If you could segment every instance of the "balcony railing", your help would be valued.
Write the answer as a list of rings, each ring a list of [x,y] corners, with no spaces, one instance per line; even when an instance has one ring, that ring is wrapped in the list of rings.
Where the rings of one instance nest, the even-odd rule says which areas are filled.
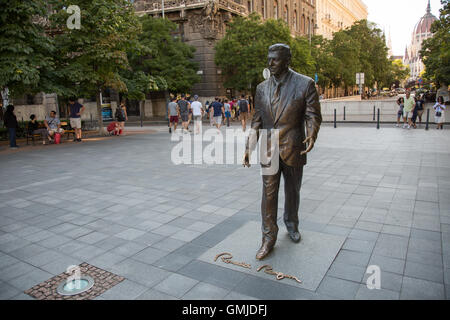
[[[211,0],[169,0],[164,2],[164,11],[175,11],[183,9],[189,9],[205,7]],[[154,13],[158,13],[162,11],[162,0],[149,0],[147,1],[140,1],[135,3],[135,10],[138,12]],[[245,15],[248,14],[246,7],[234,1],[230,0],[219,0],[214,2],[220,7],[218,8],[227,9],[237,14]]]

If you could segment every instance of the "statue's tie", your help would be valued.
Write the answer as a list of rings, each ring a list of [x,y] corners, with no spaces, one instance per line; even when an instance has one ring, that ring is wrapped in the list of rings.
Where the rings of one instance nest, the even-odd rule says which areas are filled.
[[[275,117],[276,113],[280,99],[281,83],[279,83],[276,87],[276,88],[273,94],[271,101],[272,112]]]

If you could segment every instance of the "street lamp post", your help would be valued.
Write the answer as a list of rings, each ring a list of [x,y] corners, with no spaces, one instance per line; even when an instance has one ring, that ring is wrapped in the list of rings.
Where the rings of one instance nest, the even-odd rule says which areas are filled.
[[[162,1],[162,18],[164,18],[165,17],[164,12],[164,0],[160,0]]]

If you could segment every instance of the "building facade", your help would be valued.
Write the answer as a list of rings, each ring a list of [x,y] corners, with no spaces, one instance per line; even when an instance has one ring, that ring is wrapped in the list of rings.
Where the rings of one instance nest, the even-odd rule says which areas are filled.
[[[333,33],[337,32],[350,26],[356,21],[368,18],[368,9],[362,0],[316,0],[317,20],[317,34],[321,35],[325,38],[330,39],[333,37]]]
[[[162,0],[136,0],[134,4],[136,13],[140,15],[148,14],[156,17],[164,16],[178,25],[177,34],[182,41],[196,48],[194,59],[200,64],[198,73],[202,80],[193,87],[192,92],[209,101],[215,96],[237,95],[223,86],[223,78],[220,69],[214,64],[215,45],[225,34],[227,24],[235,15],[246,16],[253,12],[257,12],[263,19],[284,19],[289,26],[293,36],[307,36],[314,34],[314,27],[316,23],[315,0],[176,0],[164,1],[164,8]]]
[[[422,48],[423,41],[431,37],[432,37],[431,28],[432,23],[438,19],[431,13],[431,6],[429,0],[425,15],[423,16],[415,26],[412,35],[411,43],[406,49],[403,63],[410,67],[410,80],[418,80],[425,67],[423,63],[419,53]]]

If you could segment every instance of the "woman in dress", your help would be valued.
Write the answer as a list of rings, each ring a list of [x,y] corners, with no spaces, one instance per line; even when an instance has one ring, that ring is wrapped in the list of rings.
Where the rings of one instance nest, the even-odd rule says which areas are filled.
[[[437,102],[433,107],[433,108],[435,111],[435,122],[437,125],[437,129],[443,129],[443,124],[445,120],[444,112],[446,108],[446,105],[445,107],[443,96],[439,96]]]

